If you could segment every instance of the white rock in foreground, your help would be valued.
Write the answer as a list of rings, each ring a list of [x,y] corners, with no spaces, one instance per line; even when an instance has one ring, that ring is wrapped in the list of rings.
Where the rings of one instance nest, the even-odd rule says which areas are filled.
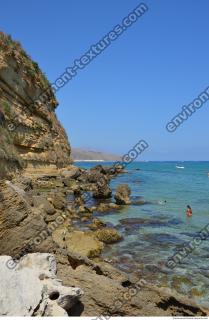
[[[34,253],[25,255],[13,269],[9,269],[8,265],[12,266],[11,260],[12,258],[8,256],[0,256],[0,316],[66,316],[68,315],[67,311],[76,303],[83,293],[80,288],[62,287],[62,281],[56,278],[56,261],[53,255],[45,253]]]

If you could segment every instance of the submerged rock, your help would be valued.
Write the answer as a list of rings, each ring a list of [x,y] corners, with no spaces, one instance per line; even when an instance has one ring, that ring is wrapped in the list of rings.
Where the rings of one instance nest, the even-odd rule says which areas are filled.
[[[131,203],[133,205],[144,205],[149,203],[143,200],[132,200]]]
[[[0,316],[66,316],[70,314],[70,310],[77,302],[83,294],[82,290],[78,288],[66,287],[62,286],[62,281],[56,278],[56,271],[57,273],[56,262],[54,256],[46,253],[45,254],[35,253],[24,256],[14,268],[11,268],[12,264],[12,258],[8,256],[0,256],[0,280],[1,284],[0,299],[1,303],[0,308]]]
[[[105,213],[109,211],[118,210],[120,209],[120,206],[114,203],[100,203],[96,210],[98,212]]]
[[[137,228],[141,226],[150,226],[155,227],[166,226],[167,224],[167,222],[165,221],[161,221],[156,219],[152,219],[136,218],[125,218],[118,221],[122,224],[120,225],[131,226],[133,228]]]

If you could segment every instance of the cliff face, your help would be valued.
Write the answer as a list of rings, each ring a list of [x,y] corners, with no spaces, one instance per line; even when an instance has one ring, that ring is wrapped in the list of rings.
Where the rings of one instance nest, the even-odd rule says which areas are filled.
[[[55,109],[58,104],[53,92],[49,85],[49,82],[39,68],[38,64],[34,62],[30,58],[21,47],[19,43],[12,40],[11,38],[0,31],[0,143],[0,169],[1,175],[16,170],[26,167],[27,169],[40,168],[44,169],[49,168],[59,168],[70,164],[70,146],[66,135],[55,114]]]

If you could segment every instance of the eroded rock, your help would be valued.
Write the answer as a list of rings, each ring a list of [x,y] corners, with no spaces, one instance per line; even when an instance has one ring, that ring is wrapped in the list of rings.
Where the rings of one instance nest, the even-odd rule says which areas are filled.
[[[124,205],[131,204],[130,197],[131,191],[128,185],[126,184],[121,184],[123,185],[118,185],[118,188],[117,186],[115,197],[114,195],[116,202],[116,204],[120,205]]]
[[[52,215],[55,213],[56,213],[56,211],[53,205],[43,196],[34,196],[33,199],[34,206],[35,206],[44,210],[47,214]]]
[[[60,228],[55,231],[52,236],[54,241],[61,247],[66,249],[67,251],[72,252],[91,258],[96,257],[100,255],[104,247],[102,242],[98,240],[92,232],[75,231],[69,232]]]
[[[99,240],[107,244],[109,244],[117,242],[121,240],[122,238],[122,237],[116,229],[112,228],[103,228],[96,231],[95,234],[98,240]]]
[[[106,226],[106,224],[100,220],[96,218],[92,220],[92,224],[90,225],[89,226],[90,229],[92,230],[96,230],[102,228]]]
[[[8,268],[8,263],[12,258],[8,256],[0,256],[0,281],[1,285],[0,298],[1,303],[0,308],[0,316],[66,316],[70,313],[70,309],[75,305],[84,292],[80,288],[65,287],[62,285],[62,281],[56,278],[56,271],[57,273],[56,262],[54,256],[46,253],[46,254],[35,253],[24,256],[14,268]]]

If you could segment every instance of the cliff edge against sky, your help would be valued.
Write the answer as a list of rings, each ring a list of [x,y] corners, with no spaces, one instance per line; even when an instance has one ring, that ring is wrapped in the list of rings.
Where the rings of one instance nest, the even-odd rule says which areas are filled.
[[[0,31],[0,140],[1,144],[0,151],[0,171],[3,176],[7,173],[24,167],[30,170],[34,168],[44,169],[56,169],[70,164],[70,155],[71,149],[65,132],[58,120],[55,113],[55,109],[58,103],[48,81],[36,62],[35,62],[27,55],[18,42],[11,40],[13,39],[9,36]],[[47,93],[43,101],[39,98],[47,89]]]

